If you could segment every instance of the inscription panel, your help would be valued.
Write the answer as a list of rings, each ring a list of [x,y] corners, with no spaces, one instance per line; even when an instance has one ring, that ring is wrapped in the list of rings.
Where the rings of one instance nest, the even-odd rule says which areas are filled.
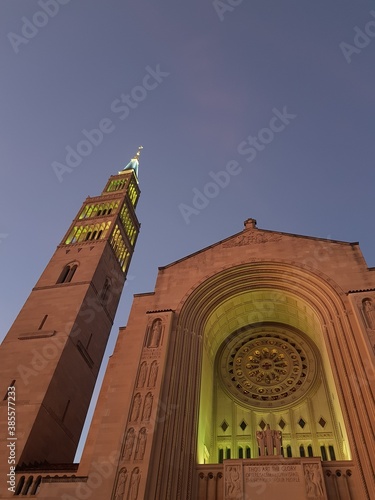
[[[248,496],[249,500],[255,499],[260,500],[290,500],[291,497],[301,500],[306,498],[303,472],[302,465],[296,464],[266,464],[262,465],[244,465],[244,475],[245,491]]]

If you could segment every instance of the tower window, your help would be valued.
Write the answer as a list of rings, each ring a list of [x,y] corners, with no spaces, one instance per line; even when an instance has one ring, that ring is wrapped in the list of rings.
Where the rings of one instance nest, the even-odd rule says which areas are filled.
[[[14,387],[15,385],[16,380],[15,379],[13,380],[12,381],[8,387],[9,388],[10,387]],[[6,401],[8,398],[8,388],[7,390],[3,399],[3,401]]]
[[[313,450],[311,445],[309,445],[307,449],[308,451],[308,455],[309,457],[313,457]]]
[[[287,457],[292,457],[292,449],[290,445],[288,445],[287,448]]]
[[[321,452],[321,456],[323,461],[327,461],[328,459],[326,450],[325,446],[321,446],[320,448]]]
[[[31,476],[30,476],[27,481],[22,491],[22,496],[23,496],[27,495],[31,486],[33,481],[33,477]]]
[[[230,448],[226,448],[226,459],[230,459],[231,457],[231,450]]]
[[[106,235],[110,227],[111,223],[110,221],[108,222],[104,222],[100,224],[90,225],[85,225],[75,226],[70,233],[68,237],[65,241],[65,244],[72,244],[90,240],[95,239],[103,239]],[[97,236],[99,231],[101,236]]]
[[[303,445],[302,444],[299,448],[300,453],[300,457],[304,457],[306,456],[305,454],[305,450]]]
[[[48,317],[48,315],[45,315],[42,320],[39,326],[38,330],[41,330],[43,327]]]
[[[245,458],[243,456],[243,448],[241,447],[239,447],[238,452],[238,457],[241,459]]]
[[[83,219],[108,215],[119,206],[119,201],[113,201],[115,202],[108,203],[94,204],[90,204],[86,205],[80,214],[79,219]]]
[[[126,181],[126,179],[123,179],[119,180],[111,180],[106,190],[108,192],[116,191],[121,190],[125,187]]]
[[[21,491],[25,481],[25,476],[21,476],[21,478],[20,478],[17,486],[15,491],[15,495],[20,495]]]
[[[39,489],[42,479],[42,477],[40,476],[38,476],[34,484],[33,488],[31,492],[31,495],[36,495]]]
[[[109,293],[111,286],[111,284],[109,278],[106,278],[103,288],[100,295],[100,300],[104,303],[106,303],[108,301]]]
[[[247,446],[246,449],[246,458],[251,458],[251,450],[249,446]]]
[[[62,416],[61,421],[64,422],[68,409],[70,405],[70,400],[68,400]]]
[[[137,230],[135,225],[130,215],[130,213],[129,208],[125,205],[124,205],[120,212],[120,217],[124,227],[125,231],[126,234],[131,244],[134,245],[135,239],[137,235]]]
[[[71,281],[75,273],[78,266],[77,264],[66,265],[63,269],[57,281],[57,284],[63,283],[67,283]]]
[[[111,238],[110,243],[116,255],[118,261],[121,267],[123,272],[125,272],[130,258],[130,253],[125,243],[121,233],[120,228],[116,225]]]
[[[135,207],[139,196],[139,192],[137,188],[134,180],[132,179],[130,183],[129,182],[128,194],[131,202],[134,207]]]
[[[218,459],[219,463],[223,463],[224,453],[224,452],[223,448],[219,448],[219,452],[218,456],[219,454]]]

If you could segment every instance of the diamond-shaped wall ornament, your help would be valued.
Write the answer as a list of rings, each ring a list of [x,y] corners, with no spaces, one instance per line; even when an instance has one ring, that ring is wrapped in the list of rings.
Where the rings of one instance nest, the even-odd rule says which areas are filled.
[[[298,422],[298,423],[302,429],[303,429],[306,424],[306,423],[301,417],[299,421]]]
[[[286,425],[285,421],[281,418],[278,425],[279,425],[279,426],[282,430],[284,429]]]
[[[326,424],[326,422],[322,416],[319,421],[319,424],[322,425],[320,426],[324,428]]]
[[[266,426],[266,424],[263,419],[262,419],[260,423],[259,422],[259,426],[260,426],[263,431]]]
[[[224,433],[226,431],[229,426],[229,424],[224,420],[221,425],[221,427]]]
[[[242,421],[240,424],[240,428],[241,426],[242,431],[246,431],[245,430],[247,426],[246,422],[243,420]]]

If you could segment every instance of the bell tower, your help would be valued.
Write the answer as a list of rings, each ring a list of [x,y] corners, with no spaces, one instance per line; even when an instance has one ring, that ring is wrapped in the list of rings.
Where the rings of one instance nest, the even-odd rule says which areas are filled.
[[[7,386],[15,386],[16,430],[13,438],[16,442],[16,465],[46,462],[52,464],[72,462],[79,440],[130,262],[140,227],[135,211],[139,196],[138,173],[140,147],[127,166],[116,175],[111,176],[100,195],[86,199],[50,260],[0,347],[1,380],[4,397],[1,406],[1,438],[3,450],[7,450]]]

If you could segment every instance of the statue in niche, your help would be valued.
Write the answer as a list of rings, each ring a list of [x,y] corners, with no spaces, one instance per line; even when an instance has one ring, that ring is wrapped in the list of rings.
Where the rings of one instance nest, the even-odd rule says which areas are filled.
[[[133,403],[133,407],[130,421],[137,421],[139,417],[142,400],[141,395],[138,393],[137,393],[134,398]]]
[[[126,437],[126,439],[122,458],[125,460],[130,460],[132,454],[135,438],[135,432],[133,427],[128,430]]]
[[[139,388],[143,388],[145,383],[147,372],[147,363],[145,360],[141,365],[139,374],[138,379],[137,387]]]
[[[240,479],[240,475],[237,467],[233,466],[230,466],[227,470],[227,474],[226,493],[228,497],[237,496],[240,492],[241,494]]]
[[[143,411],[142,420],[145,421],[149,421],[152,409],[153,399],[153,397],[151,393],[149,392],[146,396]]]
[[[265,441],[267,452],[267,456],[273,455],[274,453],[274,431],[270,429],[270,425],[268,423],[264,432],[265,436]]]
[[[322,483],[322,476],[318,464],[305,464],[305,475],[307,494],[307,498],[324,498],[324,493]]]
[[[162,323],[160,319],[156,319],[153,323],[150,331],[148,345],[146,345],[150,348],[155,348],[159,347],[162,331]]]
[[[260,456],[265,456],[265,438],[264,431],[262,430],[260,431],[256,431],[256,437],[259,449],[259,452]]]
[[[367,327],[370,329],[374,329],[375,327],[375,321],[374,317],[375,315],[372,303],[372,299],[367,298],[362,301],[362,309]]]
[[[158,371],[158,365],[157,361],[153,361],[153,362],[151,365],[148,383],[149,388],[150,387],[155,387]]]
[[[280,430],[276,430],[275,432],[274,430],[274,445],[276,449],[276,455],[281,455],[282,439],[282,433]]]
[[[142,460],[144,456],[147,439],[147,432],[145,427],[144,427],[139,431],[136,449],[134,458],[137,460]]]
[[[138,467],[136,467],[133,471],[131,477],[129,491],[129,500],[137,500],[140,478],[140,472]]]
[[[126,468],[125,468],[120,471],[118,478],[118,481],[115,496],[115,500],[123,500],[125,490],[127,481],[128,475]]]

